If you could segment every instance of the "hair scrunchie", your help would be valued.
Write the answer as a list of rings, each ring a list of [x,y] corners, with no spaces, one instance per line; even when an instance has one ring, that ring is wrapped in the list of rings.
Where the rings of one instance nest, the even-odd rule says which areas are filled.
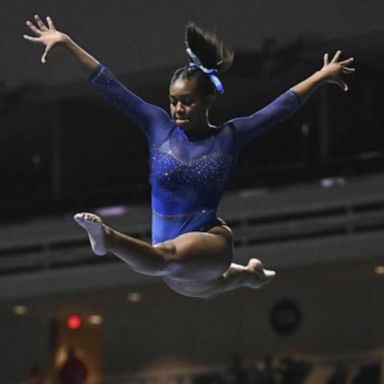
[[[188,46],[186,50],[190,60],[188,67],[192,68],[195,67],[199,69],[208,76],[210,80],[214,86],[217,92],[221,94],[224,92],[224,88],[222,83],[218,77],[217,75],[218,71],[215,69],[209,69],[203,66],[200,60],[193,52]]]

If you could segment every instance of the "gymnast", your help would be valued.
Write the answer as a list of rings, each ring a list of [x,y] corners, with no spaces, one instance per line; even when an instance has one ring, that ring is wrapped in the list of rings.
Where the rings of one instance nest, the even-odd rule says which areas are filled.
[[[241,287],[259,288],[271,280],[276,272],[265,269],[261,261],[255,258],[250,259],[246,266],[233,263],[233,244],[232,231],[224,221],[217,217],[217,210],[225,186],[233,170],[240,151],[249,143],[295,113],[317,88],[326,83],[334,83],[347,92],[348,87],[341,75],[353,74],[354,68],[349,67],[354,58],[341,60],[341,51],[337,51],[331,60],[325,53],[322,68],[306,79],[285,92],[267,106],[247,117],[235,118],[216,126],[209,122],[208,113],[217,95],[223,93],[223,86],[217,74],[230,69],[235,54],[213,34],[202,30],[194,24],[189,24],[186,29],[186,51],[189,61],[187,65],[176,70],[171,78],[169,91],[170,115],[161,108],[147,103],[131,92],[115,78],[111,72],[75,43],[68,35],[57,30],[51,18],[47,17],[45,22],[36,14],[33,20],[25,23],[35,36],[23,35],[26,40],[45,47],[40,61],[44,64],[53,47],[62,47],[76,59],[87,74],[89,84],[143,131],[148,141],[150,150],[150,182],[152,190],[152,244],[121,233],[105,225],[100,217],[91,213],[79,213],[74,216],[75,221],[87,232],[93,252],[101,256],[110,252],[125,262],[133,270],[146,275],[160,276],[169,287],[182,295],[201,298],[211,298],[228,291]]]

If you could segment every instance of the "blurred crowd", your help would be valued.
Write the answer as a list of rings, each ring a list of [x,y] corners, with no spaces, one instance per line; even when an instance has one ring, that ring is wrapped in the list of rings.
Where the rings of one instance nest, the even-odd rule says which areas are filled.
[[[266,355],[257,365],[253,364],[246,364],[242,357],[238,354],[233,354],[231,363],[226,371],[222,372],[213,372],[196,376],[194,379],[194,384],[305,384],[311,373],[314,368],[313,363],[304,360],[291,357],[284,357],[277,360],[270,355]],[[380,365],[376,363],[366,364],[359,366],[356,372],[350,372],[341,362],[336,363],[332,372],[324,381],[317,384],[380,384]]]

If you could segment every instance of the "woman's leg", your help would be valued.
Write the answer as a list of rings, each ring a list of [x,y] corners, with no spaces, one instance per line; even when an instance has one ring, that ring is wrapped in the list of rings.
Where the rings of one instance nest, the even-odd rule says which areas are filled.
[[[264,269],[262,262],[255,258],[251,258],[246,267],[238,264],[232,263],[229,269],[220,278],[213,282],[207,291],[208,295],[210,294],[213,297],[225,292],[233,290],[241,287],[260,288],[271,281],[276,276],[276,271]]]
[[[242,287],[259,288],[271,281],[276,274],[274,271],[264,269],[260,260],[253,258],[248,262],[247,266],[232,263],[227,271],[221,276],[215,279],[208,281],[203,281],[196,283],[179,281],[170,277],[165,277],[164,280],[169,287],[177,292],[186,296],[202,298],[213,298],[223,293]]]
[[[92,248],[96,254],[105,254],[108,250],[125,262],[134,270],[141,273],[154,276],[164,276],[164,280],[169,287],[183,295],[204,298],[211,298],[228,291],[241,287],[259,288],[270,281],[275,275],[274,271],[265,270],[261,262],[256,259],[251,259],[246,267],[232,262],[232,234],[229,228],[224,226],[217,226],[206,232],[192,232],[181,235],[172,240],[153,246],[145,242],[113,230],[103,224],[98,216],[87,213],[75,215],[75,219],[88,233]]]
[[[75,215],[76,222],[87,231],[93,251],[100,256],[110,251],[125,262],[134,270],[143,274],[159,276],[170,275],[177,279],[186,281],[209,280],[215,279],[223,274],[228,268],[232,259],[232,235],[230,230],[218,226],[207,232],[193,232],[181,235],[176,238],[154,246],[142,241],[116,231],[104,225],[99,216],[89,213],[83,213]]]

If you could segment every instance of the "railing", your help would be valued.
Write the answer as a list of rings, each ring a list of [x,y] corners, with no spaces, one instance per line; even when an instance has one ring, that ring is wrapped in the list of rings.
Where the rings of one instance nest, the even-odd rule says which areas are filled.
[[[308,208],[293,208],[285,212],[259,213],[259,209],[249,206],[247,210],[234,208],[230,212],[226,212],[225,218],[233,230],[235,247],[240,248],[255,245],[271,245],[291,242],[298,242],[311,239],[328,238],[335,236],[347,236],[384,231],[384,198],[373,200],[369,198],[365,201],[360,198],[354,201],[322,203],[317,206]],[[95,258],[91,253],[87,239],[81,230],[77,231],[73,231],[62,238],[59,233],[57,239],[53,236],[47,239],[30,240],[27,244],[8,246],[0,243],[0,275],[6,275],[51,270],[58,270],[64,268],[118,262],[114,257]],[[135,227],[131,224],[119,229],[135,237],[146,240],[150,238],[149,222]]]

